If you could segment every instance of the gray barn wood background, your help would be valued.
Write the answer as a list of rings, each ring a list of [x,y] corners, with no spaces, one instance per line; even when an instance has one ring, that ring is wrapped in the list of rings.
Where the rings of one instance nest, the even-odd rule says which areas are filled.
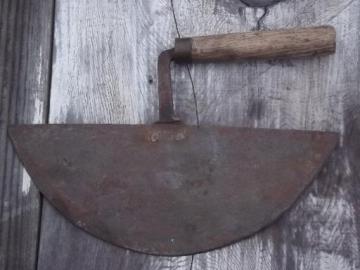
[[[360,169],[360,33],[360,0],[155,0],[0,0],[0,269],[58,270],[87,269],[319,269],[360,269]],[[221,249],[193,256],[175,257],[157,257],[140,254],[112,246],[90,236],[69,223],[41,197],[17,159],[6,136],[8,124],[27,123],[151,123],[157,119],[157,56],[162,50],[172,47],[174,38],[179,37],[256,30],[266,30],[286,27],[313,26],[322,24],[333,25],[337,31],[337,53],[332,56],[291,60],[249,61],[239,63],[178,65],[174,67],[173,81],[176,111],[186,123],[199,125],[212,124],[251,127],[337,131],[341,134],[340,147],[311,186],[290,210],[271,226],[250,238]]]

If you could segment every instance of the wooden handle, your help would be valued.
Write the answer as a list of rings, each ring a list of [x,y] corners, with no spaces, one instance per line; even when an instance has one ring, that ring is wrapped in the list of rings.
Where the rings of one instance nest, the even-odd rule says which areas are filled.
[[[330,26],[322,26],[318,27],[289,29],[273,31],[267,31],[240,33],[234,33],[219,35],[194,37],[190,38],[180,38],[175,40],[174,60],[194,61],[212,61],[235,60],[253,58],[262,58],[297,57],[308,56],[318,54],[329,54],[335,52],[336,44],[336,33],[334,28]]]

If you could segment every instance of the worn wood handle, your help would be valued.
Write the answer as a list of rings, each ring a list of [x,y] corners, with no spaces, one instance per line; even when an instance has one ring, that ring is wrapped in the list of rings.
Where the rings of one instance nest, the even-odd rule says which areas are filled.
[[[330,26],[322,26],[318,27],[304,28],[287,29],[272,31],[249,32],[243,33],[232,33],[228,34],[175,39],[174,60],[180,60],[189,61],[193,60],[198,61],[212,61],[235,60],[253,58],[262,58],[297,57],[308,56],[318,54],[329,54],[335,52],[336,44],[336,33],[334,28]]]

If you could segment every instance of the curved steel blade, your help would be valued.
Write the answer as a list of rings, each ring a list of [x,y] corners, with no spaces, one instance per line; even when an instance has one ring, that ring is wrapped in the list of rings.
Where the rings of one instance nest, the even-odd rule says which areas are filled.
[[[335,133],[215,127],[197,127],[169,124],[148,125],[27,125],[10,128],[10,135],[20,158],[32,178],[40,190],[55,207],[75,224],[95,236],[119,246],[146,253],[161,255],[181,255],[201,252],[220,247],[250,235],[272,222],[292,204],[313,178],[336,145],[338,138]]]

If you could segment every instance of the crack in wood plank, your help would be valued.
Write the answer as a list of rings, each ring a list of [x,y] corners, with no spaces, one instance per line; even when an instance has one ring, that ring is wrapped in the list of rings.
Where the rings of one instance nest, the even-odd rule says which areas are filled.
[[[352,5],[351,4],[356,0],[352,0],[347,4],[340,10],[334,15],[330,17],[327,21],[328,23],[330,22],[337,17],[348,8]]]
[[[198,127],[200,126],[199,115],[197,99],[194,83],[191,73],[190,68],[188,64],[186,64],[186,67],[189,78],[191,83],[193,96],[195,109],[196,119],[196,123]],[[177,21],[174,7],[173,0],[170,0],[172,11],[173,16],[176,29],[178,37],[181,38],[181,36],[178,25]]]
[[[259,19],[257,20],[256,29],[258,31],[264,28],[264,21],[266,17],[270,11],[270,8],[268,7],[264,7],[263,9],[263,13]]]

